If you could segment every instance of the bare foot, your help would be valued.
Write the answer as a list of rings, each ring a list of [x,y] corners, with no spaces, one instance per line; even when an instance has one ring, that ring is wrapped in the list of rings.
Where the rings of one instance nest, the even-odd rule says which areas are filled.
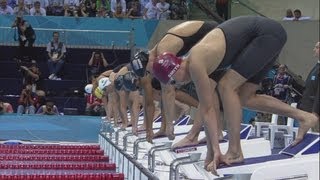
[[[166,127],[166,132],[165,133],[169,140],[174,140],[175,139],[174,130],[173,124],[168,125],[166,126],[167,128]]]
[[[207,141],[206,137],[203,138],[198,141],[198,144],[206,143]]]
[[[206,170],[217,176],[219,176],[217,172],[217,169],[221,163],[224,163],[224,160],[222,155],[220,154],[215,153],[214,157],[213,155],[213,160],[208,164]]]
[[[173,145],[172,148],[173,149],[186,146],[191,145],[197,145],[198,143],[197,139],[191,138],[190,139],[187,135],[186,137],[182,139],[178,142]]]
[[[138,131],[145,131],[146,130],[145,126],[142,125],[138,127]]]
[[[132,127],[132,131],[133,135],[137,136],[138,134],[137,127]]]
[[[309,114],[304,121],[300,121],[300,126],[298,130],[298,134],[293,143],[291,144],[294,146],[301,142],[305,135],[309,130],[311,128],[315,126],[319,120],[319,119],[316,115],[309,113],[307,114]]]
[[[153,140],[154,134],[152,130],[150,131],[148,131],[146,132],[146,136],[147,142],[152,143],[153,143],[152,138]]]
[[[165,135],[165,130],[160,129],[160,130],[153,135],[153,138],[156,138],[160,136],[165,136],[166,134]]]
[[[122,130],[124,130],[128,127],[127,124],[123,123],[120,128]]]
[[[243,154],[240,150],[239,152],[235,153],[231,152],[227,152],[224,156],[223,155],[221,159],[224,164],[229,165],[233,164],[234,163],[238,163],[243,162],[244,159]]]

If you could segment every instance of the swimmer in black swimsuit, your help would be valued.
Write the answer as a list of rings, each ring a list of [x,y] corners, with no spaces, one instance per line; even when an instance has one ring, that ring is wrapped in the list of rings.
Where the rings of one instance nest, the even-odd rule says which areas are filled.
[[[262,95],[256,95],[256,91],[262,78],[274,63],[286,41],[286,33],[280,24],[270,19],[262,17],[252,17],[246,16],[231,19],[221,24],[216,28],[210,32],[197,44],[191,49],[187,57],[180,58],[171,53],[164,53],[157,57],[153,63],[152,70],[153,75],[163,83],[169,84],[175,82],[194,82],[199,100],[202,118],[209,132],[209,137],[212,149],[211,155],[207,153],[206,164],[208,170],[216,174],[216,169],[220,163],[230,164],[243,161],[243,156],[240,143],[240,124],[242,117],[242,106],[261,111],[278,114],[300,120],[301,124],[298,135],[294,143],[295,144],[301,141],[307,131],[318,121],[318,117],[310,113],[296,109],[270,96]],[[220,150],[218,136],[217,109],[215,106],[219,101],[214,97],[216,86],[220,95],[224,111],[224,118],[228,121],[229,127],[229,147],[226,154],[222,155]],[[220,78],[212,77],[216,81],[211,81],[209,76],[222,69],[228,69]]]
[[[159,42],[153,49],[149,51],[149,54],[143,53],[138,54],[133,58],[131,62],[132,68],[136,75],[140,77],[141,86],[144,91],[146,124],[147,136],[148,141],[151,142],[151,140],[154,135],[152,129],[153,116],[154,108],[152,94],[152,84],[151,86],[152,76],[148,71],[150,71],[152,66],[153,61],[157,55],[167,51],[169,51],[180,56],[185,55],[189,50],[193,46],[204,37],[204,36],[218,25],[216,22],[188,21],[171,28],[168,32]],[[165,115],[163,120],[169,119],[166,121],[162,121],[166,124],[166,128],[160,130],[159,135],[166,135],[170,139],[174,139],[173,130],[173,125],[172,121],[174,120],[175,112],[174,104],[175,96],[175,88],[172,86],[167,86],[161,89],[162,93],[161,92],[163,106],[163,110]],[[185,104],[195,104],[193,100]]]

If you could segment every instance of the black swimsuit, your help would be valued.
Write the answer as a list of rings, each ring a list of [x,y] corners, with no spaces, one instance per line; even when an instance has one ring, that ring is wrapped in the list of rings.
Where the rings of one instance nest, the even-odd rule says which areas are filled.
[[[222,69],[230,68],[234,70],[244,77],[250,82],[258,84],[273,65],[285,43],[287,38],[286,33],[281,24],[273,20],[264,17],[256,16],[242,16],[244,17],[239,17],[226,21],[218,26],[224,33],[226,41],[226,52],[224,57],[217,70],[210,74],[210,77],[216,80],[217,76],[213,75]]]

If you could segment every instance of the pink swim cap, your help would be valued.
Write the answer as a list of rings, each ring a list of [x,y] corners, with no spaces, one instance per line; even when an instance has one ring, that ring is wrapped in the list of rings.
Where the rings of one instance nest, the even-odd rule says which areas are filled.
[[[153,73],[156,78],[161,82],[165,84],[167,84],[171,78],[176,72],[180,67],[180,65],[182,61],[182,59],[169,52],[165,52],[157,57],[153,64]]]

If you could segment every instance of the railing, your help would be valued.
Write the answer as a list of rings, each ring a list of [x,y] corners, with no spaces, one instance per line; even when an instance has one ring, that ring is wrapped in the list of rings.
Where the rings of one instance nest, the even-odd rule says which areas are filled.
[[[261,16],[266,17],[265,15],[259,12],[248,4],[246,3],[242,0],[232,0],[230,6],[229,6],[231,10],[230,9],[231,17],[235,17],[243,15],[257,15]]]
[[[60,36],[60,40],[65,43],[69,47],[76,48],[99,49],[130,49],[134,47],[134,31],[116,30],[89,30],[67,29],[58,29],[38,28],[34,28],[35,32],[37,38],[36,39],[35,46],[45,47],[51,39],[53,32],[59,32]],[[0,45],[18,45],[18,41],[15,41],[16,38],[18,38],[17,29],[9,27],[0,27],[1,34],[0,35]]]

